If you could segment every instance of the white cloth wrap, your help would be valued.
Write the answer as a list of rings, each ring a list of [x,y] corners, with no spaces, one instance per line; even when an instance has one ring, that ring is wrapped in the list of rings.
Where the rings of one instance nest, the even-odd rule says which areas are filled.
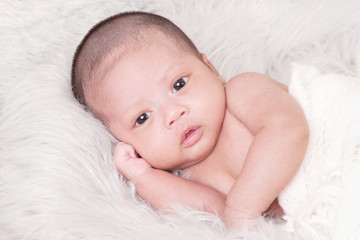
[[[333,231],[335,239],[348,239],[348,234],[360,240],[360,131],[360,79],[338,74],[321,74],[316,68],[294,64],[292,77],[289,87],[289,92],[298,100],[304,111],[308,120],[310,129],[310,137],[309,146],[303,163],[295,177],[278,198],[286,213],[287,222],[286,226],[287,230],[299,234],[306,233],[311,240],[329,235],[329,231]],[[318,230],[316,232],[308,229]]]

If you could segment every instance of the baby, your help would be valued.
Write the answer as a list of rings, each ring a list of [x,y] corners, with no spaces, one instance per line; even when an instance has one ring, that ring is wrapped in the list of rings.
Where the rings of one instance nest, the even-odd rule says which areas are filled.
[[[309,133],[307,122],[301,108],[292,96],[288,94],[286,86],[270,78],[258,73],[243,73],[226,82],[219,74],[206,55],[200,53],[189,38],[174,24],[161,16],[142,12],[126,12],[111,17],[99,23],[89,31],[77,49],[73,60],[72,79],[73,92],[77,99],[102,121],[113,135],[120,141],[114,149],[114,158],[117,168],[126,179],[134,183],[138,194],[157,210],[170,210],[173,204],[183,204],[221,216],[228,227],[242,227],[246,221],[255,222],[272,204],[276,216],[281,215],[281,210],[276,201],[278,195],[294,176],[302,162],[307,148]],[[182,178],[168,172],[180,168],[188,178]]]

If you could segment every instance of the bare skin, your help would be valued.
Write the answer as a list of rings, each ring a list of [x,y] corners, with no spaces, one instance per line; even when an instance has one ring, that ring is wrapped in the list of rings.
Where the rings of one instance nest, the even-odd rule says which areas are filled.
[[[178,203],[221,215],[228,227],[242,227],[245,221],[255,222],[268,209],[274,209],[274,218],[283,214],[276,200],[280,192],[292,180],[304,157],[308,143],[309,129],[302,109],[288,92],[285,86],[263,75],[255,73],[246,73],[238,75],[226,83],[204,54],[199,57],[177,48],[176,44],[159,33],[148,47],[127,56],[123,59],[108,73],[103,86],[95,93],[86,95],[91,107],[107,117],[106,125],[115,137],[121,141],[115,148],[114,157],[118,170],[130,181],[135,183],[138,194],[155,208],[161,210],[170,210],[172,204]],[[166,172],[173,169],[182,169],[191,176],[188,180]]]

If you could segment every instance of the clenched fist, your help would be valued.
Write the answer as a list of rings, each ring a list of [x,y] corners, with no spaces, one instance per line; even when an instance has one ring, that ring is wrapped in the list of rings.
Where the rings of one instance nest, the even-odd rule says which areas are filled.
[[[134,149],[131,145],[122,142],[118,142],[114,150],[114,160],[117,168],[120,172],[127,180],[132,182],[136,184],[138,179],[142,176],[149,171],[153,169],[150,164],[143,159],[138,157]]]

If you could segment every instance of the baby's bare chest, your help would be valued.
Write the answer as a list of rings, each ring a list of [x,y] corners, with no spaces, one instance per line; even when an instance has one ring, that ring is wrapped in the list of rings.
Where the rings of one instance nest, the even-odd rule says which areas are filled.
[[[235,181],[242,171],[246,156],[253,139],[253,136],[247,128],[242,123],[229,113],[227,111],[224,121],[221,133],[217,144],[213,152],[206,159],[196,166],[193,167],[192,171],[191,180],[212,187],[217,190],[226,194],[228,193]]]

